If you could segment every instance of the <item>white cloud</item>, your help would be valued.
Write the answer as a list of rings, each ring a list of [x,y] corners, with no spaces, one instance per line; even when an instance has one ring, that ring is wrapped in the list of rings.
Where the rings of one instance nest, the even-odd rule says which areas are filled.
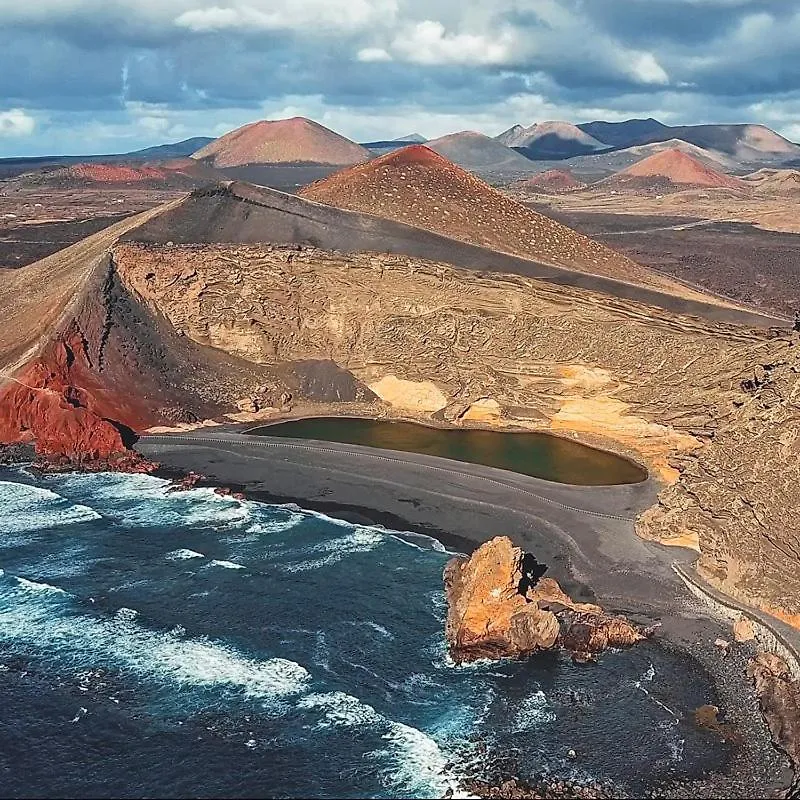
[[[300,30],[310,33],[328,30],[358,30],[368,28],[379,23],[392,22],[398,9],[398,0],[251,0],[247,3],[233,2],[228,5],[187,9],[174,18],[175,25],[197,33],[228,31]]]
[[[511,32],[506,30],[493,35],[466,33],[448,33],[441,22],[430,20],[424,20],[408,28],[396,36],[391,44],[391,50],[409,62],[428,65],[443,64],[467,64],[482,65],[507,63],[510,59],[513,41]]]
[[[23,137],[32,135],[36,128],[36,120],[22,109],[18,108],[14,108],[7,111],[0,112],[0,136],[9,137]]]
[[[658,62],[653,54],[648,52],[644,52],[636,54],[631,54],[629,76],[639,83],[648,84],[659,84],[664,85],[669,83],[669,77],[667,73],[664,69]]]
[[[392,56],[383,48],[367,47],[358,51],[357,56],[357,60],[363,62],[384,62],[392,60]]]

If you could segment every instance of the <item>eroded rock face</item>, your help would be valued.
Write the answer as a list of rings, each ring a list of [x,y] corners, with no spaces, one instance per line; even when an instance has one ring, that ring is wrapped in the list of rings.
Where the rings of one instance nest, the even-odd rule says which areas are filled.
[[[598,605],[586,603],[575,603],[552,578],[536,578],[536,561],[513,545],[509,537],[496,537],[482,545],[469,558],[457,557],[448,562],[443,574],[449,608],[446,626],[446,634],[452,658],[459,663],[485,658],[520,657],[559,646],[571,652],[576,660],[587,661],[607,648],[630,646],[645,638],[649,632],[640,630],[623,618],[607,616]]]
[[[490,397],[499,405],[499,419],[523,418],[527,425],[610,437],[641,456],[656,474],[675,484],[662,491],[658,503],[636,521],[641,536],[699,548],[702,575],[717,588],[800,626],[800,542],[795,521],[800,510],[800,424],[797,410],[800,373],[800,341],[796,335],[776,337],[740,327],[681,316],[650,307],[510,275],[484,276],[405,256],[348,255],[298,247],[223,245],[165,247],[125,244],[114,249],[121,280],[190,341],[263,365],[324,357],[333,359],[366,386],[381,386],[386,376],[435,390],[439,411],[409,411],[406,396],[385,395],[384,402],[424,418],[435,412],[454,420],[480,399]]]
[[[107,398],[98,397],[93,388],[76,379],[82,372],[82,344],[76,330],[53,342],[36,360],[4,387],[0,397],[0,442],[35,442],[37,455],[62,455],[73,460],[97,460],[124,453],[127,448],[123,436],[123,429],[106,418],[104,412]]]
[[[800,683],[792,679],[786,663],[776,655],[771,653],[761,653],[748,664],[748,674],[753,681],[763,716],[766,720],[775,744],[786,753],[793,765],[796,772],[800,770]]]

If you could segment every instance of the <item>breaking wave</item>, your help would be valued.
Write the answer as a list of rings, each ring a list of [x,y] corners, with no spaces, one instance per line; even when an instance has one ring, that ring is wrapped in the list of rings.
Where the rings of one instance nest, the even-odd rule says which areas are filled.
[[[5,534],[21,539],[22,534],[92,521],[102,517],[97,511],[87,506],[73,503],[64,497],[48,489],[15,482],[0,481],[0,534]],[[9,539],[5,538],[2,544],[10,544]]]
[[[179,632],[160,632],[147,629],[136,621],[138,616],[127,608],[110,619],[78,613],[71,609],[68,596],[61,590],[17,578],[13,584],[6,575],[0,581],[0,641],[21,644],[66,665],[73,664],[79,660],[87,665],[102,663],[133,672],[145,681],[189,687],[223,687],[240,691],[243,696],[267,701],[301,693],[310,682],[310,675],[303,666],[283,658],[259,660],[243,656],[227,645],[204,638],[186,638]],[[57,603],[51,599],[53,594],[60,596]]]

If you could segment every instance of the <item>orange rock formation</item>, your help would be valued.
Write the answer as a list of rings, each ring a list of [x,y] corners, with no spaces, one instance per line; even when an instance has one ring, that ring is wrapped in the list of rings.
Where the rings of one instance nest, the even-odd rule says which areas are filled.
[[[624,619],[605,615],[598,605],[586,603],[574,603],[553,578],[541,578],[535,582],[532,573],[536,561],[514,545],[508,537],[496,537],[477,548],[470,558],[456,557],[446,565],[444,579],[449,607],[446,630],[451,656],[459,663],[485,658],[521,657],[539,650],[548,650],[558,645],[570,651],[577,661],[586,661],[609,647],[629,646],[645,638],[649,632],[639,630]]]

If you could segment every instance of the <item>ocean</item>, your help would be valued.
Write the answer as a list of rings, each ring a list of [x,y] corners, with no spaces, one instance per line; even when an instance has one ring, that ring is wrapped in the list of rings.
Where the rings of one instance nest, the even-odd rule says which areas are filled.
[[[0,795],[12,797],[440,797],[466,776],[519,775],[606,782],[633,797],[660,783],[725,767],[729,746],[693,724],[692,710],[716,699],[709,675],[692,659],[652,641],[623,652],[608,652],[594,665],[575,666],[564,654],[547,654],[525,661],[455,666],[447,655],[443,633],[446,610],[441,574],[450,555],[441,544],[424,536],[343,522],[304,510],[221,497],[208,488],[169,494],[167,481],[147,476],[108,474],[35,476],[18,467],[0,472]]]

